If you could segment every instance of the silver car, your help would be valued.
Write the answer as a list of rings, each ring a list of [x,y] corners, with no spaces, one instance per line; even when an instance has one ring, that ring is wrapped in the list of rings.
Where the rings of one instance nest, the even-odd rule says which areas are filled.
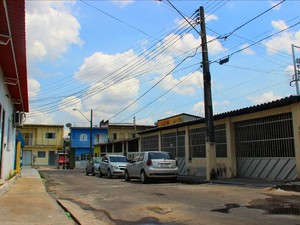
[[[86,175],[93,174],[91,175],[95,176],[95,174],[100,174],[100,169],[99,171],[100,165],[100,163],[102,159],[102,157],[93,157],[87,162],[86,171]]]
[[[112,178],[114,176],[124,176],[124,174],[125,168],[128,163],[128,161],[127,157],[120,155],[107,155],[102,158],[100,165],[100,167],[99,176],[102,177],[103,175],[107,175],[109,177],[107,178]]]
[[[171,154],[167,152],[155,151],[148,152],[142,152],[136,155],[126,167],[125,172],[125,180],[129,182],[131,178],[137,178],[141,180],[141,183],[147,183],[151,179],[157,178],[162,179],[172,179],[173,181],[177,181],[178,171],[178,165],[177,161]]]

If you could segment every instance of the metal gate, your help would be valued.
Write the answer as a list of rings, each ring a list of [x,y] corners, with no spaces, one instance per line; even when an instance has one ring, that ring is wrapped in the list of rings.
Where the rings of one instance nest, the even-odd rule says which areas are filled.
[[[296,164],[293,132],[292,119],[292,114],[288,113],[279,115],[250,120],[235,123],[234,128],[235,126],[236,151],[237,155],[237,169],[238,177],[280,180],[296,180]]]
[[[49,155],[48,164],[51,165],[55,165],[55,151],[49,151]]]
[[[179,132],[174,132],[161,135],[161,150],[164,151],[169,152],[177,159],[179,172],[178,170],[179,175],[186,175],[186,168],[185,149],[185,131],[177,131]]]
[[[32,165],[32,151],[30,150],[25,150],[23,151],[22,164],[23,166],[30,165]]]

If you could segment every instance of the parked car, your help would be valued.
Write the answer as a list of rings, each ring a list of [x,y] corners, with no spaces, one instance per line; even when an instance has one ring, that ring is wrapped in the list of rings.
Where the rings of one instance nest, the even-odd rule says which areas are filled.
[[[178,170],[178,165],[177,161],[171,154],[167,152],[155,151],[150,151],[148,152],[141,152],[134,157],[127,165],[125,169],[125,180],[128,181],[133,178],[137,178],[141,180],[141,183],[147,183],[151,179],[159,178],[160,179],[170,179],[177,182]]]
[[[96,174],[100,175],[100,169],[99,171],[100,165],[100,163],[103,157],[92,157],[88,162],[86,168],[86,175],[92,174],[94,177],[95,175]]]
[[[105,155],[101,161],[100,165],[100,169],[99,176],[102,177],[103,175],[107,175],[109,177],[107,178],[112,178],[114,176],[124,176],[124,174],[125,168],[128,163],[128,161],[127,157],[120,155]]]

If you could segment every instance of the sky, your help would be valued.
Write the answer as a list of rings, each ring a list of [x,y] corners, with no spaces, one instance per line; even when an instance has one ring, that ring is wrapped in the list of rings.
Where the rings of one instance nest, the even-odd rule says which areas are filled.
[[[138,125],[152,125],[158,120],[183,113],[204,117],[204,103],[202,61],[201,35],[197,11],[201,5],[204,9],[213,105],[213,114],[217,114],[272,101],[297,94],[293,77],[294,73],[292,49],[293,44],[295,57],[300,59],[300,3],[295,0],[278,1],[262,0],[243,1],[233,0],[214,1],[190,0],[106,0],[52,1],[26,0],[26,36],[28,85],[30,110],[26,120],[27,124],[65,124],[70,123],[74,126],[89,126],[90,114],[93,109],[93,126],[98,126],[101,120],[108,120],[112,123],[133,123],[133,117]],[[228,63],[220,64],[220,60],[229,58]]]

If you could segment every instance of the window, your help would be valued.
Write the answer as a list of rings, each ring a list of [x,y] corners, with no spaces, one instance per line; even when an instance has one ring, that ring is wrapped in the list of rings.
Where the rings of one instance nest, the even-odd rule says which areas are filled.
[[[138,161],[143,161],[144,159],[144,157],[145,153],[141,153],[139,156]]]
[[[112,136],[113,134],[113,140],[117,140],[117,133],[113,133]]]
[[[38,151],[38,158],[45,158],[46,156],[46,152],[44,151]]]
[[[23,133],[23,137],[25,142],[25,145],[30,145],[30,147],[33,143],[33,134],[31,133]]]
[[[142,151],[156,151],[154,150],[158,151],[159,147],[158,146],[158,135],[152,135],[154,136],[143,137],[142,140]]]
[[[45,138],[48,139],[55,139],[55,133],[46,132],[48,133],[45,134]]]
[[[87,134],[80,134],[80,141],[87,141]]]

